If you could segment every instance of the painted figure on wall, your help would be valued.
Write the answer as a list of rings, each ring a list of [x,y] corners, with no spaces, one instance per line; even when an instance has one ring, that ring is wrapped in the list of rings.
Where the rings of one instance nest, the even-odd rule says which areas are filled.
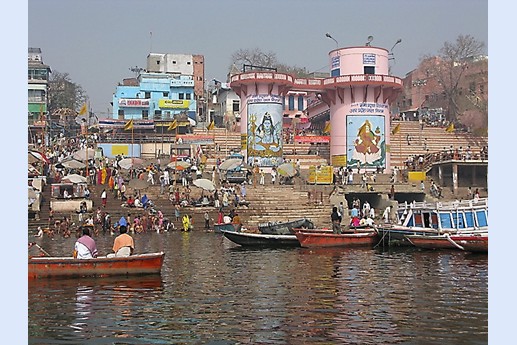
[[[379,126],[377,127],[375,132],[372,131],[370,122],[367,119],[361,127],[360,127],[354,144],[356,152],[364,155],[371,154],[377,154],[380,150],[379,144],[381,139]]]
[[[283,145],[282,140],[282,111],[281,104],[273,103],[254,103],[248,105],[247,143],[248,155],[248,163],[251,165],[257,164],[260,166],[276,166],[282,163],[282,149]]]
[[[280,141],[278,132],[270,114],[266,112],[263,117],[261,124],[256,128],[255,137],[255,150],[269,150],[273,152],[278,152],[280,149]]]
[[[352,152],[351,157],[349,157],[348,165],[351,166],[360,165],[364,167],[368,166],[373,167],[384,166],[385,156],[384,136],[381,129],[384,129],[383,119],[378,116],[366,116],[356,117],[354,116],[352,121],[349,121],[350,125],[347,129],[348,133],[352,134],[347,144]]]

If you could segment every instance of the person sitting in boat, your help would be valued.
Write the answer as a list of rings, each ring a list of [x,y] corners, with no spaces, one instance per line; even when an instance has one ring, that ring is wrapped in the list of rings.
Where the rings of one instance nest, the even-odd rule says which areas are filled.
[[[359,226],[364,227],[369,226],[373,226],[374,223],[372,219],[366,215],[360,220],[359,225]]]
[[[239,217],[238,213],[235,213],[234,218],[233,216],[232,222],[234,226],[234,228],[236,232],[241,232],[242,224],[240,216]]]
[[[98,252],[95,241],[90,237],[89,227],[81,227],[82,236],[76,241],[74,249],[74,258],[81,259],[89,259],[97,257]]]
[[[108,254],[107,257],[126,257],[132,255],[134,251],[134,241],[132,237],[127,233],[127,225],[119,224],[119,230],[120,234],[115,238],[113,248],[114,253]]]

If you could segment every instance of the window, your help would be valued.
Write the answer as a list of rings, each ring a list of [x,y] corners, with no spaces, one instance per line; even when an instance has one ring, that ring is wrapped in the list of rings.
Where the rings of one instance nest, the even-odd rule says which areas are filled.
[[[178,96],[179,99],[181,100],[185,99],[185,94],[183,93],[179,93]]]
[[[186,93],[186,99],[189,100],[191,99],[191,93]]]
[[[171,62],[174,64],[178,63],[174,60]]]
[[[120,120],[124,120],[124,111],[123,109],[119,109],[118,112],[118,119]]]
[[[145,99],[150,99],[151,97],[151,96],[150,92],[145,92]]]
[[[163,92],[163,97],[168,97],[169,96],[169,92]]]
[[[239,112],[240,110],[240,101],[238,100],[233,100],[232,111],[235,112]]]
[[[292,95],[290,95],[288,99],[288,110],[294,110],[294,96]]]
[[[143,119],[147,120],[148,118],[149,110],[145,109],[143,110],[142,111],[142,119]]]
[[[43,90],[28,90],[28,102],[34,103],[35,102],[45,102],[45,91]]]
[[[191,62],[189,61],[188,60],[186,64],[188,65],[191,65]]]
[[[154,119],[161,119],[161,114],[162,116],[161,110],[155,110]]]
[[[340,69],[335,69],[331,71],[331,77],[335,77],[340,76]]]
[[[299,97],[298,95],[298,108],[296,108],[300,111],[303,111],[304,107],[304,98],[301,94]]]
[[[375,66],[364,66],[364,74],[375,74]]]

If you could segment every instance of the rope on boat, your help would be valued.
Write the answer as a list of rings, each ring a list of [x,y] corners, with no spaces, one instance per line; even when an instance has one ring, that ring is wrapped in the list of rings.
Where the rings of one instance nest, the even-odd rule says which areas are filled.
[[[449,234],[445,234],[446,239],[452,244],[456,247],[462,250],[465,250],[464,247],[455,242],[452,238],[450,238]]]
[[[37,247],[40,251],[44,253],[45,255],[50,257],[50,254],[47,252],[40,246],[36,243],[35,242],[31,242],[30,245],[30,246],[34,246],[33,245]]]
[[[383,231],[383,235],[379,242],[372,248],[374,248],[378,247],[381,243],[384,243],[384,239],[387,233],[386,231]],[[376,227],[375,228],[375,229],[378,234],[378,231]]]

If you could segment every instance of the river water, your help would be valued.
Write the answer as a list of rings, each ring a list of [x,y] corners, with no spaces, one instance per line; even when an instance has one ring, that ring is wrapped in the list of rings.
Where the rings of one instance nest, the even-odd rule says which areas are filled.
[[[219,234],[194,231],[190,233],[172,232],[160,234],[152,233],[134,235],[137,253],[163,251],[166,255],[161,275],[141,277],[63,279],[30,281],[28,288],[28,344],[327,344],[488,344],[488,255],[463,253],[459,251],[426,251],[410,248],[349,249],[345,248],[319,249],[247,249],[234,244]],[[70,256],[76,238],[45,238],[35,241],[53,256]],[[114,237],[101,235],[95,239],[101,255],[109,252]]]

